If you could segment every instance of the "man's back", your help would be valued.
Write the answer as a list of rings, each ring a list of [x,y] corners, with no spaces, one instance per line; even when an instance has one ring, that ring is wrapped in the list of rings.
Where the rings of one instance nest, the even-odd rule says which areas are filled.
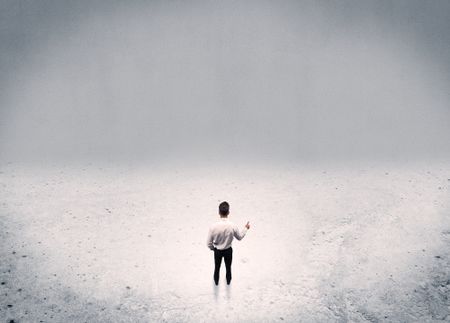
[[[240,241],[245,235],[247,231],[247,227],[241,230],[239,230],[238,226],[231,221],[226,217],[221,219],[210,227],[207,240],[207,246],[212,250],[215,248],[219,250],[223,250],[231,247],[232,243],[234,237]]]

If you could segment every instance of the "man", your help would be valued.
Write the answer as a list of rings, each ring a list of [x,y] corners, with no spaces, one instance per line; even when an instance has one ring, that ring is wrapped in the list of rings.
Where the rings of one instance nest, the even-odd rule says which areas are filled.
[[[220,268],[223,256],[226,268],[226,277],[227,283],[229,286],[231,279],[231,267],[233,250],[231,246],[234,237],[240,241],[245,235],[250,226],[249,221],[241,232],[236,225],[228,219],[229,211],[229,204],[226,202],[222,202],[219,206],[220,221],[217,222],[210,227],[207,239],[207,247],[214,251],[215,268],[214,273],[214,282],[218,286]]]

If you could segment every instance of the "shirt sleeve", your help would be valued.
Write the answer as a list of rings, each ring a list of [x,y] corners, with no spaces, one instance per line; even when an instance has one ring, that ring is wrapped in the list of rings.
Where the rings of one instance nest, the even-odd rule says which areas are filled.
[[[212,229],[210,227],[207,238],[207,242],[206,243],[208,248],[212,250],[214,250],[213,239],[212,233]]]
[[[234,237],[238,240],[239,240],[243,239],[248,229],[245,226],[244,229],[240,230],[239,229],[237,226],[234,226],[234,230],[233,231]]]

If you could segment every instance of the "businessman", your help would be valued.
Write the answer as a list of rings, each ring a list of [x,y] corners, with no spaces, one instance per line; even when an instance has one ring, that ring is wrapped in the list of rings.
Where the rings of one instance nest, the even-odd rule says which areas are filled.
[[[214,281],[216,285],[218,285],[220,268],[223,256],[226,268],[226,276],[227,284],[229,285],[232,277],[231,272],[232,255],[233,251],[231,246],[234,237],[238,240],[242,240],[250,226],[248,221],[242,231],[232,222],[228,220],[229,210],[229,205],[226,201],[219,204],[219,210],[220,220],[211,226],[208,233],[207,242],[207,247],[214,251],[214,261],[215,265],[214,274]]]

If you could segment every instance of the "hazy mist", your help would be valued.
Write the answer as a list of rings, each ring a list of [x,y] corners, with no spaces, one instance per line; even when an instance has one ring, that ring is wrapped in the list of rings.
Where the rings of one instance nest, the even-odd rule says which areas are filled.
[[[274,160],[433,159],[450,157],[450,1],[199,1],[92,1],[0,1],[0,161],[65,160],[141,160],[225,158]]]

